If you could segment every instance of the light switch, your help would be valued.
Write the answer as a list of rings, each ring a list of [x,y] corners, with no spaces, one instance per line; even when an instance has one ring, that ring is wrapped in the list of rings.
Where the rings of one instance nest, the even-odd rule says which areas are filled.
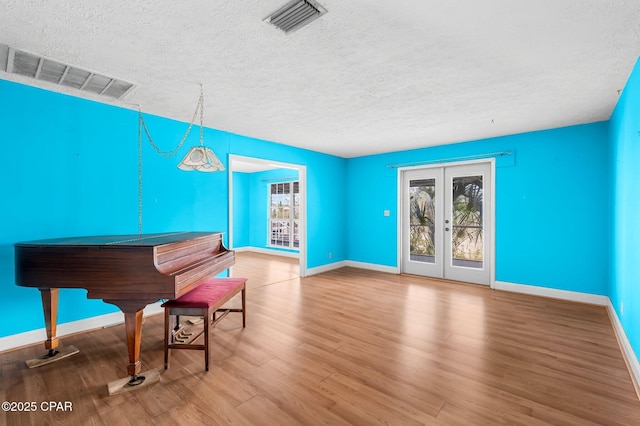
[[[390,216],[390,210],[384,210],[384,216]]]

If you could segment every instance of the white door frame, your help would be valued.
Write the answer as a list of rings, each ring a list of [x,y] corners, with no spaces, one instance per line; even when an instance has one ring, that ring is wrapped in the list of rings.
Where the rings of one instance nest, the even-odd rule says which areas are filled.
[[[303,277],[307,276],[307,222],[306,218],[307,206],[306,166],[297,164],[275,161],[243,156],[229,153],[228,195],[229,237],[229,248],[233,250],[233,182],[232,173],[234,170],[234,162],[262,164],[274,168],[286,168],[298,171],[298,178],[300,187],[299,202],[300,215],[299,226],[299,276]]]
[[[495,213],[496,199],[495,195],[496,191],[496,187],[495,158],[489,158],[470,161],[444,162],[430,163],[406,167],[398,167],[397,178],[397,236],[397,273],[402,273],[402,254],[404,242],[403,236],[402,221],[404,216],[403,193],[403,173],[407,171],[423,169],[438,168],[456,166],[463,166],[472,165],[480,163],[489,163],[491,176],[490,181],[491,186],[490,191],[491,200],[490,211],[490,225],[492,230],[490,237],[487,242],[490,255],[489,265],[490,267],[490,275],[489,288],[495,288],[495,242],[496,228]]]

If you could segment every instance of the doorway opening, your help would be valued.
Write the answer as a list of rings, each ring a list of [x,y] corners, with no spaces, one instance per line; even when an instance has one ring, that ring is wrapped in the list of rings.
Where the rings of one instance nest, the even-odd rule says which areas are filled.
[[[306,254],[306,166],[230,154],[229,159],[229,245],[231,249],[252,251],[289,257],[299,258],[299,275],[304,278],[307,269]],[[285,232],[285,222],[289,223],[291,231],[287,246],[272,243],[274,229]],[[276,184],[276,198],[272,197],[273,184]],[[285,236],[278,234],[279,241],[285,241]],[[278,194],[278,188],[282,188],[283,194]],[[284,193],[288,187],[288,197]],[[271,205],[275,199],[276,205]],[[295,193],[290,190],[297,189]]]

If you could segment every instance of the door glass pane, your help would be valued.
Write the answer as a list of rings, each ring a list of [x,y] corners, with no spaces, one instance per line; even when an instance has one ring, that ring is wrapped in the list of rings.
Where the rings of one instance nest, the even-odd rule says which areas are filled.
[[[467,176],[465,177],[453,177],[452,182],[452,246],[452,265],[475,268],[483,268],[483,176]]]
[[[415,261],[431,263],[435,263],[435,246],[434,242],[435,228],[435,179],[430,179],[410,180],[409,191],[410,228],[409,230],[410,260]]]

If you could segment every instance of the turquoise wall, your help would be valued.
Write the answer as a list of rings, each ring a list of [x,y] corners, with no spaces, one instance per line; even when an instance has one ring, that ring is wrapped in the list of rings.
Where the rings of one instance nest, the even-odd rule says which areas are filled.
[[[435,161],[507,151],[514,154],[496,159],[496,280],[610,296],[637,354],[640,346],[639,313],[640,267],[634,257],[640,250],[639,200],[640,186],[640,104],[640,73],[637,65],[610,121],[422,149],[346,159],[206,128],[205,141],[226,165],[231,154],[302,165],[307,169],[307,267],[312,268],[346,260],[397,267],[397,168],[389,165],[426,161]],[[14,285],[13,246],[15,242],[63,236],[132,233],[138,231],[138,112],[132,111],[0,80],[0,126],[2,130],[0,236],[0,308],[7,317],[21,320],[0,322],[0,337],[44,327],[39,291]],[[144,140],[144,233],[189,230],[228,230],[228,173],[203,174],[179,171],[175,166],[191,145],[198,144],[196,131],[175,158],[165,160]],[[115,307],[96,300],[87,300],[85,290],[61,290],[59,322],[63,323],[116,311]],[[186,124],[163,118],[144,115],[156,143],[163,149],[173,148],[186,129]],[[234,215],[255,200],[250,196],[257,179],[234,172]],[[244,230],[234,229],[235,245],[253,245],[255,236],[251,211],[244,211],[233,223],[250,223]]]
[[[232,177],[233,181],[232,186],[233,196],[232,200],[233,206],[233,219],[232,248],[240,248],[250,246],[251,230],[251,204],[252,200],[251,187],[251,179],[252,173],[236,172],[232,172]]]
[[[295,253],[299,250],[284,249],[268,245],[269,186],[271,183],[286,182],[298,180],[298,171],[290,169],[275,169],[266,171],[249,173],[233,172],[233,201],[234,205],[233,214],[233,232],[234,248],[250,247]]]
[[[307,220],[307,268],[315,268],[334,262],[346,260],[346,249],[344,236],[347,231],[346,224],[342,213],[345,209],[346,195],[342,189],[346,178],[346,159],[316,152],[232,134],[227,134],[231,154],[277,162],[305,166],[306,170]],[[331,260],[327,257],[330,251],[333,255]]]
[[[609,295],[636,355],[640,354],[640,145],[640,63],[637,63],[621,95],[610,121],[610,126],[613,173],[612,190],[613,222],[611,254],[612,262]]]
[[[39,291],[15,286],[13,244],[21,241],[68,236],[138,233],[138,112],[0,80],[0,127],[3,153],[0,159],[2,182],[0,189],[0,289],[0,311],[9,318],[19,318],[19,321],[0,322],[0,337],[44,328]],[[228,173],[201,173],[181,171],[175,166],[191,146],[198,144],[198,133],[194,131],[175,158],[166,159],[157,153],[145,138],[143,148],[143,220],[145,233],[177,231],[228,231]],[[336,260],[345,260],[344,242],[334,234],[329,235],[322,229],[333,228],[344,231],[342,220],[321,210],[327,203],[339,211],[344,210],[344,196],[332,190],[344,180],[345,159],[206,128],[204,133],[206,145],[212,148],[224,163],[228,165],[228,153],[306,165],[309,199],[324,201],[308,203],[308,268],[327,264],[326,251],[332,251]],[[60,295],[59,324],[116,311],[115,307],[98,300],[87,300],[85,290],[62,289]],[[188,124],[144,114],[155,143],[163,150],[173,149],[184,133]]]
[[[511,150],[511,155],[496,157],[496,280],[602,295],[607,294],[609,215],[607,207],[609,200],[608,130],[606,121],[592,124],[429,148],[349,159],[346,189],[348,195],[346,215],[349,232],[347,236],[347,258],[353,261],[397,267],[397,191],[398,169],[393,165],[472,157]],[[391,216],[383,216],[383,210],[391,210]]]

